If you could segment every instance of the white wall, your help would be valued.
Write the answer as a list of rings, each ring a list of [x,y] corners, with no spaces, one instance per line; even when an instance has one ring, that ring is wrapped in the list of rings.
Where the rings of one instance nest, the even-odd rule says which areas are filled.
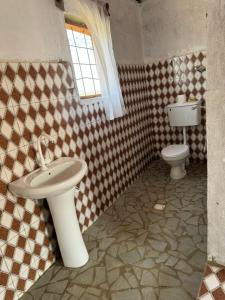
[[[225,4],[224,0],[208,0],[208,33],[207,42],[208,64],[208,73],[207,83],[208,89],[206,102],[207,106],[207,128],[208,150],[208,253],[209,259],[225,266],[225,188],[225,163],[222,161],[225,156],[225,78]]]
[[[67,46],[67,39],[64,27],[64,13],[55,7],[54,0],[8,0],[6,1],[1,1],[0,12],[0,39],[1,43],[0,50],[0,60],[6,60],[10,61],[15,60],[23,61],[36,60],[56,60],[61,59],[66,60],[70,60],[69,48]],[[138,5],[130,0],[110,0],[111,24],[115,55],[118,63],[136,63],[143,62],[141,35],[140,12]]]
[[[178,55],[183,55],[192,52],[206,49],[206,0],[146,0],[142,6],[142,20],[144,47],[144,57],[146,62],[156,61],[160,58],[166,58]]]
[[[111,24],[112,36],[114,47],[115,54],[117,62],[122,63],[132,63],[134,64],[139,63],[143,63],[143,43],[142,39],[141,16],[141,10],[139,5],[135,1],[129,0],[106,0],[110,4]]]
[[[0,60],[56,60],[60,58],[67,60],[70,58],[69,49],[65,47],[67,40],[64,28],[64,18],[62,12],[56,8],[53,0],[24,0],[20,1],[16,0],[9,0],[5,1],[1,1],[0,12],[0,39],[1,43],[0,50]]]
[[[110,7],[110,16],[111,30],[114,50],[116,61],[121,64],[132,63],[134,64],[139,63],[143,63],[143,45],[142,38],[141,17],[140,13],[141,13],[140,7],[135,1],[127,0],[108,0]],[[76,14],[76,0],[65,0],[65,4],[66,9],[69,14]]]

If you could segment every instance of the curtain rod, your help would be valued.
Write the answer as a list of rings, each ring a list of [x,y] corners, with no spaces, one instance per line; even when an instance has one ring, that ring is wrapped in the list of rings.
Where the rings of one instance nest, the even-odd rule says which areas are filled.
[[[55,0],[55,3],[56,7],[57,7],[63,11],[65,11],[64,4],[64,0]]]
[[[109,16],[110,16],[109,7],[109,3],[102,0],[91,0],[93,1],[100,5],[104,7],[105,13]]]
[[[103,6],[107,15],[110,16],[109,7],[109,3],[105,2],[101,0],[91,0],[93,1],[102,6]],[[60,9],[64,11],[65,11],[64,4],[64,0],[55,0],[55,5]]]

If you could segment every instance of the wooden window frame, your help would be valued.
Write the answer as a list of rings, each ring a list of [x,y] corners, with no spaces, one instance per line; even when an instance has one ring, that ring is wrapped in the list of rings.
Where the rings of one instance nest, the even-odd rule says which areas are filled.
[[[91,34],[89,30],[86,25],[86,24],[83,23],[78,21],[71,20],[67,18],[65,18],[65,28],[67,29],[91,36]],[[86,101],[90,100],[90,103],[93,100],[99,100],[102,96],[101,92],[100,94],[96,94],[85,96],[80,96],[80,99]]]

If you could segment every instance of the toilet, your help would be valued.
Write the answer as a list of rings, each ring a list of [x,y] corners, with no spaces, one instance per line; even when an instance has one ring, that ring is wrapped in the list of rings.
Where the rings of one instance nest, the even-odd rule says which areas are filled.
[[[189,148],[186,141],[186,127],[191,126],[196,126],[200,124],[201,120],[200,101],[192,101],[194,102],[177,103],[168,105],[167,108],[168,115],[170,126],[183,127],[183,144],[176,144],[170,145],[166,147],[161,151],[161,155],[163,159],[167,164],[171,166],[170,177],[175,180],[181,179],[186,175],[186,171],[185,167],[190,153]]]

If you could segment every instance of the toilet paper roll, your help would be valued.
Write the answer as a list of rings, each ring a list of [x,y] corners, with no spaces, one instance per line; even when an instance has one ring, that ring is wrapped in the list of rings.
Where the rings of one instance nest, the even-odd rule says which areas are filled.
[[[180,95],[178,95],[176,99],[177,101],[177,103],[185,103],[186,101],[186,95],[184,94]]]

